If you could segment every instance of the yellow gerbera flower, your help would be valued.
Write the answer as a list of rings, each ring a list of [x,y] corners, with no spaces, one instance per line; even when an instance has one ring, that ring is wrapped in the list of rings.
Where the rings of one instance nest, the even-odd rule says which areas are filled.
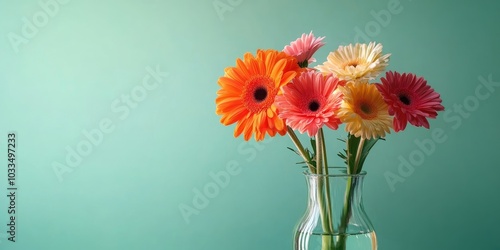
[[[345,97],[338,112],[338,116],[342,122],[346,124],[346,131],[355,136],[367,139],[385,137],[386,133],[390,133],[390,129],[392,125],[392,118],[388,112],[388,106],[385,102],[382,96],[375,85],[364,82],[350,82],[343,87],[338,87]]]
[[[358,44],[345,46],[341,46],[335,51],[330,53],[327,58],[327,61],[316,67],[319,70],[324,73],[332,73],[340,79],[348,81],[353,81],[374,79],[377,75],[383,71],[388,64],[389,60],[390,54],[382,55],[382,50],[383,46],[379,43],[372,42],[368,44]]]

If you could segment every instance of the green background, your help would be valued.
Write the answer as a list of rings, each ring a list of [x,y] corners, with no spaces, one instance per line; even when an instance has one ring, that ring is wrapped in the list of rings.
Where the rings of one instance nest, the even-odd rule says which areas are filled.
[[[239,249],[292,249],[292,230],[306,207],[306,188],[302,170],[293,163],[300,160],[285,148],[292,145],[288,137],[276,137],[259,144],[232,137],[234,126],[222,126],[215,112],[215,94],[218,89],[217,80],[224,68],[235,64],[236,58],[260,48],[280,49],[311,29],[317,36],[326,36],[326,45],[314,55],[320,64],[337,46],[366,40],[356,32],[363,32],[368,39],[383,43],[385,53],[392,53],[389,69],[423,75],[441,96],[447,111],[431,122],[431,130],[409,128],[401,133],[391,134],[374,148],[365,165],[368,174],[364,189],[365,208],[376,229],[380,250],[458,249],[500,249],[498,238],[500,217],[498,151],[500,90],[498,86],[483,87],[480,78],[500,83],[500,28],[499,4],[495,1],[469,1],[393,0],[369,1],[351,0],[273,1],[255,0],[117,1],[2,1],[0,5],[0,160],[0,226],[0,249]],[[17,243],[7,241],[7,132],[17,132]],[[149,74],[147,67],[169,73],[153,89],[140,92],[143,78]],[[342,145],[335,139],[346,135],[342,128],[338,131],[327,131],[330,159],[335,164],[341,164],[335,155]],[[72,167],[67,164],[68,150],[76,150],[78,144],[86,155]],[[96,134],[104,118],[106,134],[90,145],[84,131]],[[225,170],[228,164],[232,171],[229,180],[221,184],[214,182],[213,175]],[[414,161],[413,171],[400,173],[400,157]],[[197,192],[206,188],[211,197],[202,203]],[[427,142],[427,152],[419,148],[414,140]],[[401,182],[390,184],[386,177],[392,174]],[[30,37],[12,42],[13,36],[23,37],[23,28]],[[47,2],[57,4],[47,11],[41,6]],[[67,170],[58,178],[54,166]],[[182,214],[180,209],[188,206],[193,214]],[[28,28],[25,20],[35,25],[36,33]],[[137,95],[129,104],[124,98],[132,94]],[[432,140],[432,133],[440,133],[441,138]]]

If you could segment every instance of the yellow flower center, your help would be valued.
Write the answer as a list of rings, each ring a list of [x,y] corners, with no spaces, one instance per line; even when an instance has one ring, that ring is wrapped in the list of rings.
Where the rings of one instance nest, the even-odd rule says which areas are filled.
[[[354,62],[351,63],[346,66],[350,66],[357,67],[358,64]]]
[[[346,69],[350,67],[351,66],[355,68],[359,65],[363,64],[362,60],[359,58],[355,58],[357,59],[354,59],[345,63],[344,65],[344,69]]]

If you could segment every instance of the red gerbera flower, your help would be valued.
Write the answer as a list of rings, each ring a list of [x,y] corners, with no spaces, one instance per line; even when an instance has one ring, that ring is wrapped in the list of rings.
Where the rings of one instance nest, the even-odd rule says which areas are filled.
[[[414,74],[410,73],[401,73],[388,71],[385,76],[381,78],[382,84],[376,84],[376,85],[389,107],[389,114],[394,115],[393,126],[396,132],[404,130],[408,122],[415,126],[429,128],[430,126],[426,118],[436,118],[438,111],[445,110],[441,103],[440,94],[436,92],[428,85],[426,80],[422,77],[418,77]]]
[[[319,129],[324,125],[332,129],[336,130],[341,122],[336,116],[342,100],[342,95],[340,91],[336,91],[338,85],[342,83],[335,77],[331,74],[325,75],[319,72],[309,71],[294,79],[291,83],[283,87],[283,95],[275,97],[275,103],[278,109],[279,118],[285,119],[287,125],[301,133],[307,132],[310,137],[315,136]]]

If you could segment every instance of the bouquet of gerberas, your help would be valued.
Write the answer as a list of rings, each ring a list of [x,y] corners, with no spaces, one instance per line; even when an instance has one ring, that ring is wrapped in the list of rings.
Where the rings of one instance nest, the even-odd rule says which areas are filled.
[[[225,125],[235,124],[234,137],[242,135],[245,140],[249,140],[252,136],[258,141],[264,140],[266,134],[271,136],[288,134],[296,148],[295,152],[301,156],[310,173],[327,176],[329,170],[326,155],[326,148],[323,130],[324,126],[335,131],[343,123],[348,134],[345,140],[346,146],[338,155],[345,161],[345,173],[352,175],[360,173],[364,162],[370,150],[379,139],[383,139],[391,129],[397,132],[405,129],[407,123],[420,127],[429,128],[428,118],[435,118],[438,111],[444,110],[439,94],[428,85],[425,79],[410,73],[387,72],[380,83],[371,83],[388,65],[390,54],[382,54],[382,44],[373,43],[342,46],[329,54],[326,62],[311,69],[308,64],[315,62],[313,55],[322,45],[324,37],[315,37],[312,33],[304,34],[281,51],[273,50],[257,50],[256,54],[246,53],[242,59],[236,59],[236,66],[225,68],[225,74],[217,80],[221,88],[217,93],[216,104],[216,113],[221,116],[221,123]],[[304,147],[295,132],[306,133],[310,137],[311,149]],[[344,244],[340,242],[332,242],[323,244],[322,249],[341,249],[332,246]],[[328,214],[322,215],[322,221],[324,228],[331,228]],[[329,204],[328,197],[320,196],[323,204]]]

